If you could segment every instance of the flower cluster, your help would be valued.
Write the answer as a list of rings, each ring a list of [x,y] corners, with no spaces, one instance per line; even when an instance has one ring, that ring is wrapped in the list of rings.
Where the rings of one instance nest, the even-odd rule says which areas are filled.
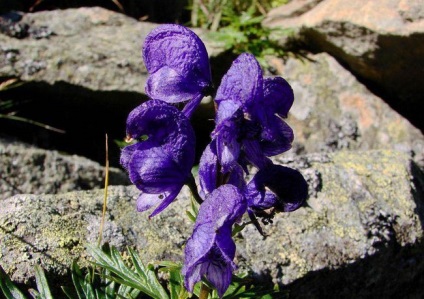
[[[277,212],[289,212],[301,207],[307,196],[307,185],[302,175],[295,170],[275,164],[268,158],[290,150],[294,132],[284,121],[294,100],[293,92],[289,84],[282,78],[264,78],[260,67],[254,56],[244,53],[236,59],[222,80],[215,97],[216,107],[215,128],[211,135],[211,141],[201,156],[199,167],[199,191],[201,204],[192,235],[187,241],[185,248],[185,260],[183,270],[186,288],[191,292],[197,282],[205,279],[217,289],[221,298],[231,282],[231,276],[236,267],[234,260],[236,247],[232,237],[232,228],[246,212],[262,234],[257,218]],[[127,138],[137,142],[122,149],[121,163],[128,172],[131,180],[142,192],[136,203],[138,211],[145,211],[155,207],[150,217],[159,213],[175,200],[183,185],[194,181],[191,171],[194,161],[195,136],[189,118],[203,97],[214,92],[206,49],[199,37],[187,28],[177,25],[162,25],[153,30],[147,37],[143,46],[143,57],[149,76],[145,91],[151,99],[133,110],[127,119]],[[252,166],[258,170],[247,184],[244,177],[252,170]],[[172,104],[184,102],[184,108],[180,111]]]

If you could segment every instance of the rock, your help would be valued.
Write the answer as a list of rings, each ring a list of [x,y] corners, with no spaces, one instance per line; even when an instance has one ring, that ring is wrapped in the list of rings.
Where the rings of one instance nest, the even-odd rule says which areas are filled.
[[[269,60],[277,74],[285,78],[292,86],[295,96],[295,100],[287,121],[294,130],[295,134],[294,152],[300,153],[329,152],[345,149],[354,150],[385,149],[392,149],[402,151],[412,155],[416,163],[424,170],[424,137],[422,133],[405,119],[391,108],[380,98],[373,94],[333,58],[325,53],[306,56],[304,60],[290,58],[286,61],[275,59]]]
[[[8,272],[12,274],[11,278],[15,281],[26,283],[31,282],[33,275],[33,265],[41,264],[48,272],[57,285],[63,284],[63,280],[69,270],[69,266],[74,259],[78,260],[81,266],[88,266],[88,258],[84,248],[88,244],[96,244],[102,215],[103,190],[92,190],[53,195],[18,195],[2,201],[2,208],[0,212],[0,264]],[[173,205],[160,215],[149,220],[146,213],[136,213],[135,202],[139,192],[134,186],[113,186],[109,188],[103,240],[123,251],[128,246],[136,247],[145,261],[149,261],[161,259],[172,260],[181,260],[182,246],[189,233],[191,224],[184,211],[189,205],[188,195],[185,189],[180,195],[178,204]]]
[[[424,63],[424,7],[421,0],[405,0],[359,1],[325,0],[297,17],[285,14],[285,5],[270,12],[268,17],[263,24],[270,27],[295,28],[299,33],[296,37],[304,42],[314,51],[326,51],[346,65],[359,77],[366,81],[376,91],[383,96],[387,102],[402,114],[408,117],[415,125],[424,131],[424,122],[420,112],[424,110],[424,103],[421,98],[424,93],[424,78],[421,73]],[[291,5],[300,5],[306,1],[294,0]]]
[[[307,201],[307,206],[289,214],[279,214],[271,225],[264,228],[269,237],[264,240],[250,225],[242,233],[241,243],[238,247],[249,268],[266,281],[272,278],[273,282],[283,285],[282,290],[288,293],[291,298],[375,298],[379,296],[383,298],[421,298],[424,294],[422,288],[416,287],[416,281],[424,277],[423,243],[424,199],[424,174],[403,154],[391,151],[380,151],[350,152],[343,151],[327,155],[310,155],[289,163],[289,167],[300,167],[311,188],[311,182],[318,182],[315,196],[311,196]],[[281,156],[277,161],[285,163],[290,162]]]
[[[141,56],[141,47],[145,37],[157,24],[139,22],[127,16],[100,8],[81,8],[75,9],[47,11],[23,15],[18,24],[27,24],[28,37],[19,39],[0,33],[0,83],[2,79],[17,78],[24,84],[0,92],[0,100],[8,100],[13,104],[12,111],[23,117],[53,126],[66,131],[66,135],[60,135],[28,126],[23,129],[21,124],[1,119],[0,124],[3,133],[16,137],[28,143],[34,143],[39,147],[56,149],[84,156],[98,162],[104,161],[104,136],[107,131],[110,140],[123,140],[125,136],[125,121],[129,112],[147,98],[143,91],[147,75]],[[206,38],[202,30],[194,30],[204,41],[209,53],[212,57],[223,52]],[[113,166],[119,166],[119,148],[110,146],[110,160]],[[210,107],[202,107],[197,115],[210,115],[210,112],[201,112]],[[208,128],[201,127],[197,129],[206,137]]]
[[[368,298],[379,295],[389,297],[397,292],[404,297],[408,295],[415,279],[424,273],[423,245],[423,198],[424,176],[407,155],[393,151],[374,151],[354,152],[340,151],[336,153],[301,156],[296,159],[279,157],[277,161],[299,169],[309,182],[311,195],[306,206],[293,213],[276,215],[272,224],[263,227],[268,236],[265,241],[253,227],[248,226],[237,239],[237,262],[241,269],[251,269],[257,278],[267,283],[280,283],[295,298],[341,297],[346,298]],[[68,266],[75,257],[81,265],[86,265],[87,255],[84,249],[85,244],[96,242],[101,213],[103,193],[100,189],[56,195],[18,195],[4,200],[0,212],[0,265],[10,273],[15,281],[28,282],[33,277],[32,266],[36,263],[40,264],[47,270],[49,275],[59,280],[68,272]],[[138,192],[134,187],[116,186],[109,188],[108,206],[104,239],[122,250],[125,246],[135,246],[145,262],[161,259],[181,260],[184,242],[192,231],[192,224],[185,215],[190,203],[189,196],[186,189],[179,195],[178,200],[159,215],[149,220],[146,214],[135,213],[135,202]]]
[[[105,177],[104,166],[83,157],[62,154],[56,151],[48,151],[30,146],[22,143],[6,141],[5,139],[0,139],[0,163],[2,171],[0,178],[0,201],[16,194],[22,194],[26,193],[35,194],[53,194],[79,190],[84,190],[104,187],[104,181]],[[126,174],[122,170],[115,168],[109,168],[109,185],[122,185],[130,183]]]
[[[324,0],[293,0],[288,3],[284,5],[275,8],[268,12],[266,19],[266,24],[271,23],[275,21],[277,22],[282,19],[290,18],[302,15],[302,14],[307,12]]]
[[[141,46],[147,34],[158,25],[153,23],[139,22],[127,16],[100,8],[94,7],[40,12],[31,14],[25,14],[20,22],[30,25],[28,31],[44,29],[44,33],[27,38],[19,39],[0,34],[0,77],[16,77],[23,81],[45,82],[51,85],[59,83],[65,83],[82,87],[95,91],[109,91],[144,94],[144,87],[147,76],[147,72],[141,58]],[[205,42],[211,55],[216,54],[217,49],[207,42],[198,29],[197,32]]]

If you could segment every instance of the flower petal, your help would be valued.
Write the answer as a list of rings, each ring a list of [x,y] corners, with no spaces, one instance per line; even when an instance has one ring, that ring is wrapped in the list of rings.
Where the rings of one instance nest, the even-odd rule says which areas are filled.
[[[192,235],[188,240],[185,249],[185,258],[183,270],[182,272],[185,278],[185,285],[188,290],[192,291],[195,283],[199,281],[203,275],[217,288],[220,297],[223,295],[231,282],[231,276],[232,272],[236,267],[233,261],[235,254],[235,245],[231,235],[231,227],[242,215],[247,209],[246,203],[243,196],[235,186],[229,185],[222,185],[207,196],[206,200],[201,205]]]
[[[153,99],[162,100],[168,103],[177,103],[191,100],[196,97],[201,96],[201,88],[189,80],[187,77],[180,74],[174,69],[167,66],[164,66],[157,71],[151,74],[148,79],[146,85],[146,93]]]
[[[206,195],[212,192],[217,187],[218,163],[218,158],[216,154],[211,150],[211,146],[215,146],[214,141],[210,144],[204,150],[200,159],[199,165],[199,169],[198,173],[199,179],[200,189],[199,193],[202,198],[205,199]]]
[[[149,218],[155,216],[161,212],[171,204],[175,199],[178,195],[181,190],[182,186],[181,184],[181,186],[169,192],[165,192],[162,194],[164,197],[162,201],[161,202],[149,216]],[[161,198],[160,194],[159,197],[160,198]]]
[[[260,143],[258,140],[246,139],[244,140],[243,141],[243,149],[247,159],[256,167],[259,169],[266,167],[269,163],[272,163],[265,155],[262,150]]]
[[[135,144],[129,145],[125,147],[121,150],[120,163],[128,172],[129,170],[129,164],[134,153],[137,149],[139,146],[137,143]]]
[[[219,105],[224,101],[230,101],[236,104],[245,111],[252,103],[254,101],[261,101],[263,98],[263,82],[262,71],[259,64],[253,54],[243,53],[233,62],[228,72],[224,76],[218,89],[215,100]]]
[[[261,139],[260,143],[263,153],[268,157],[280,154],[290,149],[291,148],[294,137],[293,131],[289,125],[277,116],[272,116],[274,117],[269,118],[267,124],[263,128],[261,135]]]
[[[221,165],[221,172],[225,174],[231,170],[235,165],[239,156],[240,150],[240,144],[237,140],[239,136],[239,127],[237,123],[231,119],[227,119],[219,124],[216,128],[212,135],[215,141],[216,147],[216,151],[219,161]]]
[[[134,152],[128,165],[130,179],[141,191],[149,193],[159,193],[172,190],[184,184],[188,178],[188,173],[182,169],[179,164],[175,162],[169,154],[160,147],[154,147],[147,141],[140,143]]]
[[[229,286],[231,282],[232,278],[232,273],[234,269],[231,263],[229,264],[220,264],[216,265],[215,263],[210,263],[206,270],[206,277],[211,284],[217,289],[218,295],[221,299],[222,298]]]
[[[127,121],[127,135],[135,139],[137,139],[144,135],[148,136],[148,141],[159,146],[163,147],[180,167],[187,172],[191,170],[195,156],[195,133],[188,118],[175,107],[162,101],[156,100],[150,100],[135,108],[129,115]],[[130,149],[124,152],[123,161],[125,161]]]
[[[272,165],[258,171],[252,180],[248,183],[245,194],[249,207],[261,210],[273,206],[279,211],[290,212],[296,210],[303,204],[307,197],[308,193],[308,187],[306,182],[301,173],[293,169],[279,165]]]
[[[287,81],[281,77],[276,77],[274,78],[268,78],[264,79],[264,100],[265,106],[271,113],[275,113],[283,117],[287,117],[289,111],[293,103],[294,99],[294,95],[293,91],[291,87]]]
[[[159,26],[150,32],[146,38],[142,50],[144,63],[150,75],[147,84],[146,91],[149,96],[154,99],[158,99],[169,102],[179,102],[187,100],[185,96],[179,99],[170,93],[161,91],[165,84],[169,84],[166,89],[175,91],[181,88],[180,92],[187,94],[191,93],[193,98],[199,93],[211,85],[211,76],[208,55],[205,47],[203,43],[195,33],[183,26],[172,24],[168,24]],[[165,74],[170,74],[173,79],[169,80]]]

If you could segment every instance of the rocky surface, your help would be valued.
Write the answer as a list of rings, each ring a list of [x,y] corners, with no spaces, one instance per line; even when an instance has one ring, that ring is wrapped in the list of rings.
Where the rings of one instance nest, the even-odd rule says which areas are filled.
[[[122,140],[125,136],[125,121],[129,111],[146,99],[144,88],[147,74],[141,56],[141,47],[145,37],[157,24],[142,22],[118,13],[96,7],[62,10],[46,11],[14,17],[19,20],[14,26],[26,24],[26,35],[22,33],[22,39],[0,33],[0,82],[4,79],[15,78],[24,84],[0,92],[0,105],[3,100],[11,101],[13,105],[11,111],[19,116],[44,123],[67,131],[63,135],[29,126],[25,127],[9,120],[0,119],[0,125],[2,132],[19,138],[28,143],[36,143],[39,147],[57,149],[78,154],[99,162],[104,161],[104,137],[107,132],[110,140]],[[196,30],[205,43],[211,58],[222,52],[210,42],[200,30]],[[115,146],[110,146],[110,162],[116,167],[119,163],[119,149]],[[204,136],[208,135],[210,121],[203,127],[197,126],[196,130]]]
[[[358,76],[369,83],[377,92],[381,93],[390,104],[407,117],[420,128],[424,130],[424,122],[419,111],[423,111],[424,77],[422,76],[424,61],[424,7],[421,0],[405,0],[359,1],[325,0],[316,5],[309,5],[307,10],[299,15],[287,14],[286,7],[282,6],[270,12],[264,24],[272,27],[295,28],[298,32],[297,39],[307,44],[309,48],[315,51],[324,51],[329,53],[345,64]],[[305,4],[303,0],[293,0],[291,6]]]
[[[349,152],[341,151],[336,153],[307,155],[296,159],[280,157],[278,161],[299,169],[308,180],[311,194],[306,206],[293,213],[276,215],[273,225],[264,226],[268,237],[264,240],[254,228],[249,226],[237,239],[237,262],[241,269],[252,269],[257,278],[267,283],[275,282],[285,284],[284,288],[293,298],[368,298],[378,295],[391,296],[399,293],[403,297],[413,294],[413,282],[424,274],[423,250],[422,246],[424,210],[423,201],[424,176],[406,155],[396,151],[379,151]],[[3,201],[0,212],[1,264],[12,276],[15,281],[31,281],[33,264],[39,263],[47,270],[50,276],[59,278],[67,273],[69,264],[76,257],[83,266],[87,258],[84,248],[85,244],[96,242],[101,214],[103,192],[99,190],[77,192],[55,195],[18,195]],[[190,233],[192,225],[184,214],[190,202],[186,189],[165,212],[149,221],[146,214],[136,213],[134,207],[138,191],[133,187],[110,187],[104,239],[122,250],[125,246],[135,246],[145,261],[164,259],[180,260],[184,242]]]
[[[54,151],[49,151],[33,147],[22,143],[9,141],[0,138],[0,165],[1,169],[0,180],[0,201],[16,194],[53,194],[79,190],[85,190],[103,187],[105,177],[104,166],[83,157],[72,155],[68,155]],[[125,185],[130,183],[125,172],[119,169],[115,168],[110,168],[109,173],[109,179],[110,185]]]
[[[265,23],[269,26],[295,26],[297,39],[319,54],[291,57],[285,61],[271,57],[269,62],[276,74],[286,78],[295,91],[295,102],[287,121],[296,133],[293,151],[275,159],[279,162],[300,170],[308,181],[310,198],[305,206],[293,213],[276,215],[273,224],[263,227],[268,236],[265,240],[250,226],[237,237],[237,262],[241,271],[252,270],[255,278],[266,284],[279,283],[285,295],[295,298],[422,298],[424,294],[420,286],[424,283],[423,235],[424,225],[424,138],[421,132],[383,101],[388,102],[403,114],[422,112],[422,85],[420,70],[422,64],[422,8],[417,0],[356,1],[318,0],[293,0],[287,5],[270,13]],[[49,134],[43,129],[27,128],[5,119],[0,122],[2,133],[12,126],[16,135],[21,131],[37,144],[79,153],[103,163],[104,157],[104,133],[108,132],[110,139],[123,140],[127,113],[146,97],[143,93],[146,74],[140,55],[140,47],[145,36],[156,25],[145,23],[99,8],[83,8],[26,14],[10,21],[0,20],[0,30],[7,29],[0,36],[0,79],[16,78],[25,84],[0,92],[0,103],[12,101],[10,112],[63,129],[67,134]],[[82,267],[88,265],[85,244],[97,242],[104,192],[98,189],[65,193],[70,191],[103,187],[104,170],[101,165],[81,157],[0,140],[0,201],[0,264],[17,283],[34,284],[33,266],[41,263],[53,285],[67,284],[70,263],[76,258]],[[192,225],[184,214],[190,203],[188,191],[184,188],[177,201],[163,213],[149,221],[146,214],[135,213],[135,201],[139,192],[132,186],[111,186],[109,192],[104,240],[123,250],[127,246],[135,247],[145,261],[164,259],[181,260],[184,243],[191,232]],[[196,114],[192,118],[200,145],[208,139],[210,124],[211,114]],[[212,61],[213,75],[218,79],[227,68],[229,59],[225,54]],[[127,179],[121,170],[112,169],[110,184],[127,184]],[[110,145],[109,159],[114,165],[118,165],[119,147]],[[212,57],[222,53],[201,34]]]
[[[293,128],[295,133],[294,153],[332,152],[344,149],[357,150],[380,149],[395,149],[412,155],[417,164],[424,168],[424,135],[408,121],[392,109],[380,98],[372,93],[363,85],[357,81],[355,77],[332,57],[325,53],[307,56],[303,61],[296,58],[290,58],[286,61],[275,59],[269,61],[276,71],[277,75],[283,76],[292,86],[295,96],[295,100],[287,121]]]
[[[16,38],[0,33],[0,77],[15,77],[25,82],[29,81],[44,82],[50,85],[61,83],[78,86],[95,91],[108,91],[144,94],[144,89],[147,73],[141,58],[141,46],[145,37],[157,24],[137,21],[124,15],[97,7],[38,12],[31,14],[25,14],[19,22],[28,24],[28,32],[45,32],[39,35],[29,34],[27,38]],[[216,54],[216,49],[202,37],[211,55]]]
[[[423,294],[423,290],[415,285],[416,281],[424,278],[423,246],[424,196],[423,173],[410,161],[406,155],[390,151],[367,151],[363,152],[339,152],[334,154],[312,155],[292,160],[282,155],[277,161],[300,169],[315,193],[307,200],[307,206],[291,214],[281,214],[268,229],[269,237],[263,241],[251,226],[243,232],[243,252],[255,273],[260,273],[273,278],[275,282],[284,284],[291,298],[374,298],[378,296],[385,298],[420,298]]]

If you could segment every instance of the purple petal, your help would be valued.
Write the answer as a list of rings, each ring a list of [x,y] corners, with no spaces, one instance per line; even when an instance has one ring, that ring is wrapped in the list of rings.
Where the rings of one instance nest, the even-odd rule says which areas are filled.
[[[206,271],[207,275],[206,276],[207,280],[217,289],[218,295],[221,299],[222,298],[229,286],[231,282],[232,278],[232,273],[234,270],[232,264],[223,264],[217,265],[214,263],[210,263]]]
[[[215,121],[218,126],[221,122],[222,122],[229,119],[240,119],[243,117],[242,112],[240,109],[240,105],[237,104],[239,103],[235,103],[232,101],[222,101],[218,107],[218,108]]]
[[[202,198],[205,199],[206,195],[210,193],[216,189],[217,185],[218,175],[223,175],[218,172],[218,158],[212,148],[216,149],[214,140],[206,148],[203,153],[200,160],[199,167],[199,176],[200,190],[199,192]],[[226,184],[230,184],[235,186],[241,190],[245,187],[245,182],[243,172],[243,170],[240,165],[236,164],[233,168],[228,176],[227,182],[223,182]]]
[[[221,165],[221,172],[226,173],[230,171],[235,165],[239,156],[240,150],[240,145],[238,141],[239,133],[239,127],[237,123],[231,119],[229,119],[220,123],[212,134],[216,144],[216,151],[219,161]]]
[[[164,66],[154,73],[150,75],[147,81],[146,86],[146,93],[153,99],[162,100],[168,103],[177,103],[191,100],[196,97],[202,96],[201,92],[202,88],[200,88],[192,82],[186,77],[180,74],[174,69]]]
[[[211,143],[204,150],[200,159],[199,166],[198,176],[199,176],[200,189],[199,193],[202,198],[205,199],[206,195],[210,193],[215,189],[217,184],[218,166],[218,158],[216,154],[211,150]],[[212,146],[216,146],[214,142],[212,142]]]
[[[213,191],[212,193],[207,196],[206,200],[202,203],[195,226],[200,225],[204,222],[210,222],[217,223],[217,219],[224,218],[226,223],[233,223],[245,212],[246,208],[246,204],[243,196],[240,192],[239,189],[232,185],[227,184],[221,186]],[[214,230],[219,229],[219,227],[214,227]]]
[[[264,100],[265,106],[270,112],[275,113],[283,117],[287,117],[287,115],[293,103],[294,99],[294,95],[293,91],[291,87],[286,80],[280,77],[276,77],[274,78],[266,78],[264,81]]]
[[[262,101],[263,97],[263,80],[262,71],[259,64],[254,56],[247,53],[243,53],[236,59],[222,80],[217,92],[215,101],[219,104],[224,101],[230,101],[236,104],[243,109],[243,111],[251,105],[253,101]]]
[[[277,205],[278,199],[276,195],[272,192],[267,192],[263,182],[257,182],[259,181],[257,177],[254,177],[247,185],[245,191],[245,196],[247,200],[249,207],[258,210],[264,210],[268,209]]]
[[[189,173],[185,169],[181,169],[180,165],[174,161],[170,155],[160,147],[151,147],[151,144],[147,141],[138,144],[137,148],[134,152],[128,165],[130,179],[141,191],[149,193],[159,193],[172,190],[182,185],[187,181]]]
[[[227,182],[224,182],[224,183],[233,185],[239,189],[239,190],[243,190],[246,184],[244,177],[244,175],[243,168],[238,164],[236,164],[231,171]]]
[[[121,150],[120,163],[128,172],[129,170],[129,164],[134,153],[137,149],[140,146],[137,144],[133,144],[125,147]]]
[[[185,287],[188,291],[192,293],[194,288],[194,285],[202,279],[202,276],[206,271],[208,264],[206,264],[199,262],[201,263],[196,264],[189,268],[185,268],[185,265],[182,271],[183,276],[184,274],[185,280]]]
[[[272,116],[274,117],[268,119],[268,123],[263,128],[261,135],[261,139],[260,143],[263,153],[268,157],[280,154],[290,149],[291,148],[294,137],[293,131],[283,120],[276,116]]]
[[[247,206],[243,196],[235,186],[229,185],[224,185],[210,193],[200,207],[199,213],[194,227],[192,235],[187,242],[185,253],[185,263],[186,267],[190,267],[206,256],[212,249],[217,238],[220,239],[220,248],[231,251],[225,253],[225,256],[231,257],[233,254],[233,249],[230,245],[226,246],[222,244],[231,239],[231,227],[243,214],[246,210]]]
[[[273,165],[266,168],[259,170],[252,180],[248,183],[245,194],[249,207],[261,210],[274,206],[277,211],[291,212],[297,209],[303,204],[307,197],[308,193],[308,187],[306,182],[301,173],[293,169],[278,165]]]
[[[265,167],[270,163],[272,163],[264,154],[262,149],[258,140],[246,139],[244,140],[243,141],[243,149],[247,159],[256,167],[259,169],[261,169]]]
[[[127,135],[132,138],[137,139],[144,135],[148,136],[148,142],[155,143],[169,153],[176,163],[187,172],[191,170],[195,156],[195,133],[188,118],[175,107],[162,101],[156,100],[150,100],[135,108],[129,115],[127,121]],[[129,148],[121,159],[124,164],[127,157],[130,149]]]
[[[211,85],[211,77],[208,56],[206,49],[203,43],[195,33],[181,25],[169,24],[159,26],[149,33],[145,40],[142,51],[145,65],[150,75],[147,82],[146,91],[149,96],[154,99],[158,99],[169,102],[180,102],[188,99],[185,95],[192,94],[191,100],[196,94],[200,93],[206,88]],[[175,94],[162,91],[162,87],[170,91],[175,91]],[[173,79],[168,79],[169,74]]]
[[[192,100],[187,103],[186,104],[183,109],[182,112],[187,118],[190,118],[192,114],[202,100],[204,96],[202,96],[204,95],[199,93],[199,94],[195,96]]]
[[[149,216],[149,218],[150,218],[160,213],[161,212],[173,202],[178,195],[181,190],[182,186],[180,187],[178,187],[170,192],[164,192],[163,196],[164,195],[165,196],[162,201],[156,208]]]
[[[236,267],[233,261],[235,254],[235,244],[231,237],[231,227],[242,215],[246,210],[246,203],[243,196],[235,186],[229,185],[222,185],[207,196],[206,200],[201,205],[192,235],[188,240],[185,249],[185,258],[183,270],[182,272],[185,278],[185,285],[188,290],[192,291],[195,283],[199,281],[204,275],[218,291],[219,296],[223,296],[231,281],[231,274]]]

